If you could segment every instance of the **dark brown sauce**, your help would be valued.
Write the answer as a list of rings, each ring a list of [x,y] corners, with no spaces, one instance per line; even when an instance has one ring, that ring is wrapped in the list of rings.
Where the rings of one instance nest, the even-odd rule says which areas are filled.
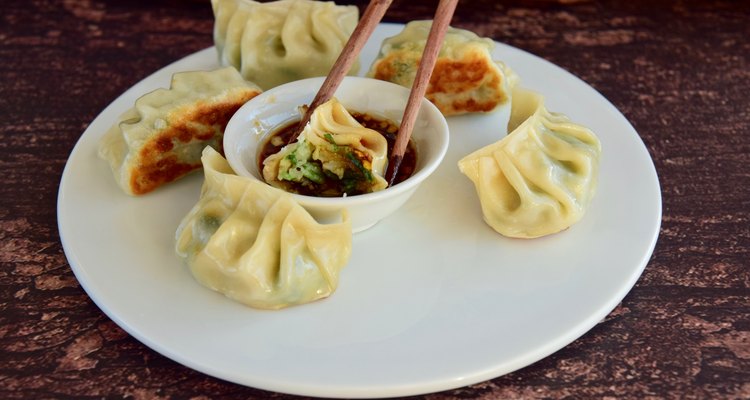
[[[365,127],[376,131],[385,137],[387,141],[388,155],[390,155],[395,144],[399,126],[390,120],[378,118],[364,113],[350,112],[353,117],[361,124]],[[263,171],[263,163],[265,159],[271,155],[278,153],[288,142],[298,123],[295,121],[281,128],[269,136],[263,144],[260,152],[258,161],[259,165],[259,170]],[[416,167],[417,160],[417,156],[414,144],[410,141],[405,152],[404,156],[394,183],[394,185],[400,183],[408,178],[413,174]],[[314,193],[306,187],[295,185],[293,190],[299,194],[314,196],[340,196],[344,189],[333,189],[329,188],[326,190],[327,194]],[[362,193],[347,193],[347,195],[354,195]]]

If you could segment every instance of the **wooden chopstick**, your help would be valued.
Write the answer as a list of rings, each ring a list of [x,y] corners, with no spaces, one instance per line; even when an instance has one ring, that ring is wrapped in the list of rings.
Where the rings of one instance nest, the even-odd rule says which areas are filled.
[[[444,38],[455,10],[458,0],[440,0],[433,21],[431,28],[408,100],[402,119],[396,141],[390,157],[386,174],[386,180],[391,187],[394,183],[408,143],[424,96],[438,55],[443,43]]]
[[[375,28],[382,19],[393,0],[371,0],[354,30],[341,52],[315,97],[306,110],[295,131],[291,136],[288,143],[296,141],[297,137],[308,122],[312,114],[317,107],[331,98],[358,56],[367,40],[372,34]]]

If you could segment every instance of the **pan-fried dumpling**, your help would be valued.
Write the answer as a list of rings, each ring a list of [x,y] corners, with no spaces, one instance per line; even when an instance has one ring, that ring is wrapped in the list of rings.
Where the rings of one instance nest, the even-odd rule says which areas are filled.
[[[175,180],[201,167],[200,159],[203,148],[208,145],[221,150],[224,130],[229,120],[238,108],[261,92],[260,88],[250,82],[246,82],[233,67],[226,67],[219,70],[183,72],[173,74],[170,89],[158,89],[143,96],[136,100],[134,107],[125,112],[103,137],[99,145],[99,156],[109,162],[117,183],[127,194],[138,195],[147,193],[162,185]]]
[[[572,122],[564,115],[550,112],[545,108],[543,96],[518,88],[513,94],[513,110],[508,130],[512,132],[497,142],[480,149],[459,161],[459,169],[474,183],[481,205],[485,221],[498,232],[506,236],[520,238],[532,238],[551,234],[567,228],[581,219],[588,207],[596,191],[601,148],[599,140],[591,130]]]
[[[500,106],[510,106],[511,90],[518,80],[518,76],[502,63],[492,60],[491,52],[495,44],[490,38],[481,38],[471,31],[449,27],[432,73],[425,97],[431,101],[445,116],[474,112],[489,112]],[[414,81],[420,60],[426,44],[432,21],[410,21],[399,34],[384,40],[377,58],[372,64],[368,73],[369,77],[392,82],[410,88]]]
[[[239,302],[255,308],[274,309],[311,302],[331,295],[337,287],[340,271],[347,263],[351,253],[352,230],[347,217],[340,223],[323,225],[316,222],[289,194],[260,182],[235,175],[225,159],[212,148],[206,147],[202,157],[205,179],[199,201],[180,223],[176,233],[176,252],[187,264],[196,280],[205,286]]]
[[[332,2],[305,0],[283,0],[261,3],[249,0],[211,0],[215,18],[214,39],[221,64],[236,67],[245,79],[255,82],[265,90],[291,81],[318,76],[326,76],[358,23],[359,13],[357,6],[339,6]],[[359,69],[357,61],[349,73],[354,75]]]
[[[383,177],[387,165],[388,145],[386,138],[377,131],[362,126],[337,99],[333,98],[315,109],[308,124],[298,137],[297,141],[284,147],[277,153],[265,158],[263,165],[263,177],[269,184],[293,193],[307,194],[312,193],[320,197],[336,197],[344,195],[354,195],[381,190],[387,188],[387,182]]]

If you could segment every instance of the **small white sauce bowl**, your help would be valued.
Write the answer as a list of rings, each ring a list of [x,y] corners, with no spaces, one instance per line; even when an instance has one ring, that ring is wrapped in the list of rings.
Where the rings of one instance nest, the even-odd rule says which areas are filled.
[[[377,192],[345,197],[319,197],[291,194],[320,224],[340,222],[342,210],[347,210],[351,221],[353,232],[363,231],[395,211],[406,202],[422,182],[432,174],[445,156],[449,142],[449,130],[445,118],[433,104],[424,98],[411,137],[416,149],[417,161],[414,174],[402,182]],[[299,107],[310,103],[325,79],[321,77],[291,82],[274,88],[260,94],[242,106],[229,121],[225,131],[223,142],[224,151],[229,164],[238,175],[263,181],[262,174],[258,167],[260,150],[270,134],[300,118]],[[345,77],[334,96],[351,112],[367,113],[375,117],[388,119],[399,124],[409,95],[409,90],[393,83],[363,77]]]

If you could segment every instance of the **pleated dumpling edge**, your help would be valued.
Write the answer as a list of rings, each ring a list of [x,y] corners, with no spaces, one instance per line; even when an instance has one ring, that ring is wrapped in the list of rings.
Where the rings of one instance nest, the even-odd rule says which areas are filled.
[[[205,178],[199,201],[183,219],[176,232],[176,253],[188,266],[195,279],[203,285],[245,305],[262,309],[278,309],[311,302],[330,296],[338,286],[339,274],[350,258],[352,243],[352,229],[347,217],[343,215],[343,221],[335,224],[320,224],[287,193],[258,181],[235,175],[225,159],[208,146],[202,156]]]
[[[201,166],[200,160],[203,148],[208,145],[221,150],[224,129],[229,120],[242,105],[262,92],[256,84],[244,80],[231,66],[213,70],[184,71],[173,73],[169,88],[160,88],[144,94],[135,101],[133,107],[125,111],[101,138],[98,147],[98,156],[109,164],[117,184],[127,194],[135,196],[146,194],[182,177]]]
[[[296,80],[327,75],[359,21],[359,9],[352,5],[338,5],[331,1],[293,0],[279,0],[263,3],[250,0],[211,0],[214,17],[214,41],[221,65],[235,67],[245,79],[255,82],[265,90]],[[353,76],[359,69],[358,58],[348,73]]]
[[[513,103],[507,136],[464,157],[458,163],[459,170],[473,182],[480,202],[485,222],[501,235],[517,238],[533,238],[552,234],[566,229],[580,220],[590,205],[597,188],[601,143],[595,134],[589,129],[573,122],[565,115],[548,111],[542,95],[518,87],[513,93]]]

